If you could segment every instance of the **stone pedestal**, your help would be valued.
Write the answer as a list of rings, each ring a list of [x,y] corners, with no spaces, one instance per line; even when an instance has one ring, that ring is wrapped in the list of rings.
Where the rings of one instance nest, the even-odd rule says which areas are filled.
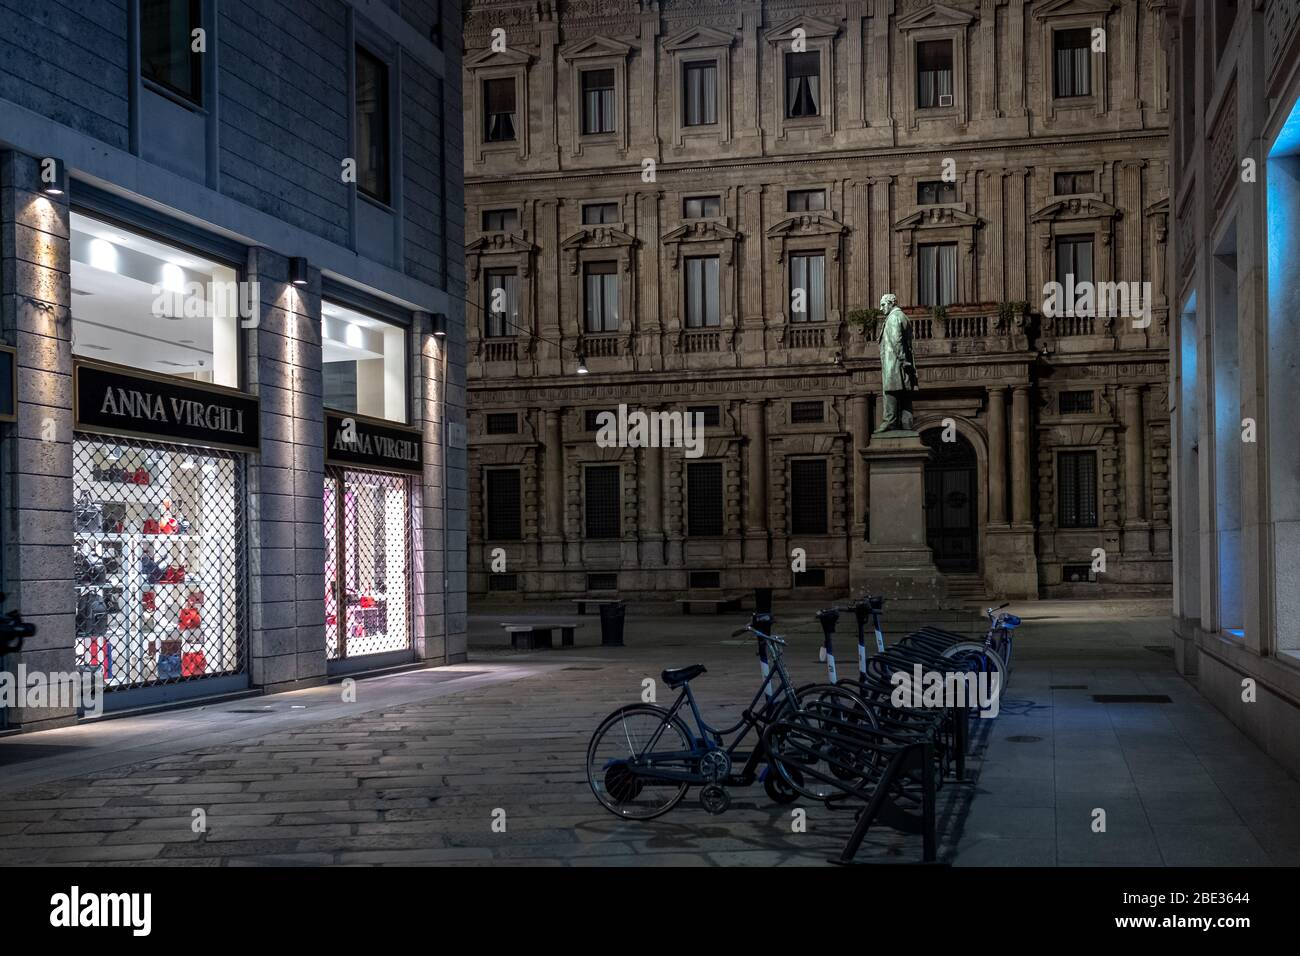
[[[936,608],[945,602],[946,581],[934,564],[932,553],[926,542],[924,507],[924,467],[930,453],[915,431],[888,431],[874,434],[861,455],[868,472],[869,518],[867,540],[857,548],[851,571],[851,588],[855,594],[883,595],[896,605],[900,602],[912,602]]]

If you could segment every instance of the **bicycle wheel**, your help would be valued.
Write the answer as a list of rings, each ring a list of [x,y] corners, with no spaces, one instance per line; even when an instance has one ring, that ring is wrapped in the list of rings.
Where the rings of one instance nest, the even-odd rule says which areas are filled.
[[[847,797],[846,786],[858,786],[878,763],[879,755],[858,732],[879,729],[875,715],[859,696],[845,688],[834,685],[813,685],[796,690],[798,707],[784,707],[777,716],[781,726],[772,728],[764,736],[770,763],[785,788],[819,802],[841,799]]]
[[[989,682],[996,681],[996,691],[999,701],[1010,679],[1009,670],[1002,658],[997,652],[981,643],[975,642],[963,642],[945,650],[942,655],[944,659],[963,664],[978,672],[987,673]]]
[[[593,793],[601,805],[616,815],[626,819],[648,820],[668,812],[684,797],[691,783],[683,776],[694,776],[698,770],[698,758],[692,736],[684,722],[661,707],[645,704],[623,707],[609,715],[593,734],[587,753],[587,778]]]

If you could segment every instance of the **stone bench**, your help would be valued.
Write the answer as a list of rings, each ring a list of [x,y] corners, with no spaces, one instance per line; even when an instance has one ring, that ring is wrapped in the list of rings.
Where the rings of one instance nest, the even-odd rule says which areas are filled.
[[[715,614],[740,610],[740,606],[744,596],[740,594],[721,594],[709,597],[693,596],[676,600],[683,614],[691,614],[693,605],[708,605],[712,607]]]
[[[561,647],[574,647],[574,636],[577,625],[573,623],[564,623],[529,625],[517,625],[506,623],[501,625],[509,636],[512,648],[516,650],[529,650],[541,648],[554,648],[552,631],[559,629],[561,636]]]

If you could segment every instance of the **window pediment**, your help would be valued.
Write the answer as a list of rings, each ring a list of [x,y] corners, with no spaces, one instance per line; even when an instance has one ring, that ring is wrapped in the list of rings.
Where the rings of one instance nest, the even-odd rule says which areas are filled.
[[[680,32],[663,43],[663,48],[670,52],[694,49],[714,49],[720,47],[731,47],[735,41],[735,36],[709,27],[697,27]]]
[[[580,40],[561,48],[560,55],[562,59],[572,62],[577,60],[616,57],[625,58],[630,54],[633,48],[628,44],[612,38],[598,35]]]
[[[660,241],[666,244],[687,241],[734,241],[739,238],[739,233],[723,223],[715,220],[699,220],[685,223],[663,235]]]
[[[939,27],[966,27],[976,20],[975,15],[943,4],[935,3],[898,20],[896,26],[901,32],[915,29]]]
[[[1037,7],[1034,11],[1034,18],[1041,20],[1074,15],[1087,15],[1091,16],[1106,15],[1113,11],[1116,5],[1112,0],[1052,0]]]
[[[1119,209],[1099,199],[1090,197],[1070,197],[1049,203],[1033,214],[1030,221],[1034,223],[1079,220],[1114,219],[1119,217]]]
[[[466,69],[473,70],[491,67],[501,67],[528,66],[534,58],[527,53],[511,48],[501,51],[494,51],[489,48],[466,60],[464,65]]]
[[[467,244],[465,248],[467,253],[478,254],[501,254],[532,253],[536,249],[535,245],[515,233],[492,233],[481,237]]]
[[[768,42],[776,44],[792,40],[794,29],[802,29],[806,38],[811,39],[837,36],[840,30],[839,23],[809,16],[797,16],[789,19],[766,33],[765,38]]]
[[[847,232],[847,228],[827,214],[811,212],[797,214],[782,220],[768,229],[765,235],[770,239],[785,239],[812,236],[837,236]]]
[[[967,227],[974,228],[982,225],[982,219],[959,208],[943,206],[937,206],[916,211],[895,223],[894,227],[895,231],[905,231],[919,228],[942,227]]]
[[[566,251],[591,248],[609,248],[630,247],[635,244],[635,238],[621,229],[608,225],[592,225],[581,229],[562,241],[561,248]]]

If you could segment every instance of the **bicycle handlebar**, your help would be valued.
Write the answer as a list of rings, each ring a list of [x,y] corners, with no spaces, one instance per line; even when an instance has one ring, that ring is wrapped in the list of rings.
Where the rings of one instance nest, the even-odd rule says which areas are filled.
[[[760,639],[767,640],[780,645],[785,645],[787,641],[777,636],[763,633],[755,628],[751,625],[746,625],[734,631],[730,634],[733,638],[745,635],[747,633],[752,633]]]

